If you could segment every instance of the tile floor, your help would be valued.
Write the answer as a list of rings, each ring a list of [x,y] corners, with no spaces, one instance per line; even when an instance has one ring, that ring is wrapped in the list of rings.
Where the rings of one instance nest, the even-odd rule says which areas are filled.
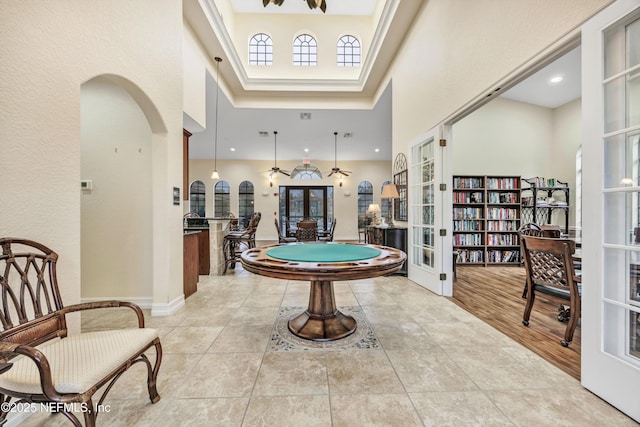
[[[150,404],[146,393],[144,365],[136,364],[120,379],[105,401],[110,410],[98,416],[98,426],[389,426],[571,426],[624,426],[637,424],[580,386],[579,382],[442,297],[438,297],[400,276],[335,283],[336,304],[358,310],[362,334],[336,346],[305,346],[304,341],[287,338],[282,330],[282,313],[290,313],[293,307],[307,307],[309,283],[266,278],[247,273],[239,266],[225,277],[200,276],[198,290],[180,311],[169,317],[151,317],[147,311],[147,326],[159,329],[164,350],[158,388],[162,399],[155,405]],[[83,316],[83,331],[133,326],[134,318],[127,311],[120,310]],[[35,414],[24,422],[25,426],[72,425],[61,415]]]

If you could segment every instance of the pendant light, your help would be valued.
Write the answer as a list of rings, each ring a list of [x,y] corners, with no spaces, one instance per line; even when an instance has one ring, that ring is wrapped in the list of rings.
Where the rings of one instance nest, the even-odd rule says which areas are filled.
[[[217,63],[216,68],[216,87],[215,110],[215,122],[214,145],[214,169],[211,176],[211,179],[219,180],[220,178],[219,174],[217,170],[217,145],[218,123],[218,111],[219,77],[219,65],[222,60],[223,59],[219,57],[215,57],[214,59]]]

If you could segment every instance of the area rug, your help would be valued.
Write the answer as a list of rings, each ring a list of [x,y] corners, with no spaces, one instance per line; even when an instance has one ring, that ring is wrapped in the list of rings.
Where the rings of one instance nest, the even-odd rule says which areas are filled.
[[[272,332],[270,344],[267,351],[273,352],[278,351],[328,351],[343,350],[366,349],[373,349],[377,350],[382,348],[379,343],[360,306],[339,307],[339,310],[354,317],[357,323],[357,327],[355,332],[347,337],[338,340],[327,342],[317,342],[301,338],[294,335],[289,331],[287,323],[290,318],[304,311],[307,307],[282,307],[279,312],[277,321]]]

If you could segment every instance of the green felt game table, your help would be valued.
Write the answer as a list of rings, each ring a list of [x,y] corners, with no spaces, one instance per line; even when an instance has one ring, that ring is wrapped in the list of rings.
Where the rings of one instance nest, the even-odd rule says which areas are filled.
[[[341,312],[336,308],[333,281],[346,280],[355,280],[380,276],[392,273],[400,269],[407,256],[400,250],[384,246],[334,243],[293,243],[285,245],[274,245],[255,248],[244,251],[241,256],[241,262],[246,270],[260,275],[291,280],[309,280],[311,285],[308,309],[291,318],[288,323],[289,330],[299,337],[316,341],[329,341],[343,338],[353,333],[358,325],[353,317]]]

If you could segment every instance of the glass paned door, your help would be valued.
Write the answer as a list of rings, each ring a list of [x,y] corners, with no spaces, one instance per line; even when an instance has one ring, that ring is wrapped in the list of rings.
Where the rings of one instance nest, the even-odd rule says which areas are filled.
[[[582,33],[583,49],[583,171],[583,215],[582,371],[581,376],[583,385],[640,422],[640,408],[636,386],[640,383],[640,227],[639,208],[640,192],[639,169],[640,125],[640,4],[634,0],[619,0],[586,23]]]
[[[439,189],[444,177],[444,146],[440,146],[440,130],[432,129],[420,138],[418,142],[411,146],[409,165],[408,187],[409,191],[409,212],[410,234],[408,253],[408,275],[411,280],[439,295],[450,294],[451,277],[445,273],[449,267],[442,254],[447,239],[439,232],[447,227],[443,222],[443,196],[444,192]]]
[[[333,219],[333,206],[334,194],[332,186],[319,186],[315,187],[305,186],[280,186],[280,199],[279,203],[280,211],[280,216],[282,224],[289,225],[287,232],[289,236],[294,236],[297,223],[304,219],[313,219],[317,221],[319,232],[327,229],[328,225]]]

